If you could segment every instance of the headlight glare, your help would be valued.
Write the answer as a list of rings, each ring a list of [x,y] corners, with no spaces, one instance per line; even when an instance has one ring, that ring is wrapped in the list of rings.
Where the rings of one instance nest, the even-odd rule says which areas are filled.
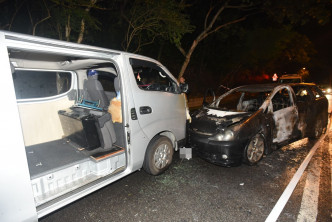
[[[218,141],[229,141],[233,139],[234,135],[233,131],[229,130],[224,131],[226,132],[221,132],[217,134],[212,137],[209,138],[209,140]]]
[[[233,139],[234,134],[233,133],[231,130],[227,130],[224,135],[224,139],[223,137],[224,141],[228,141],[232,139]]]

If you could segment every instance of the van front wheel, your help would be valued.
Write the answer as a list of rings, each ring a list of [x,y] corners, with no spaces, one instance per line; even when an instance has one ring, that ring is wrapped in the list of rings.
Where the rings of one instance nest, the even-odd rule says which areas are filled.
[[[153,138],[148,146],[145,156],[143,167],[146,172],[152,175],[158,175],[164,172],[170,165],[171,164],[174,151],[172,143],[167,137],[163,136],[155,136],[157,137]]]

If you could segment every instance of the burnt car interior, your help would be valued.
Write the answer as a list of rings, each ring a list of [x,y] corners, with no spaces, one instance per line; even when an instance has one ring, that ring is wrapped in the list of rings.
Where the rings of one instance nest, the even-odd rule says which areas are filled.
[[[291,106],[291,101],[289,95],[288,90],[284,88],[276,93],[272,99],[273,111],[277,111],[288,107]]]
[[[268,92],[261,92],[241,91],[239,90],[224,97],[216,103],[218,108],[221,110],[235,111],[238,112],[254,112],[258,110],[261,106],[269,94]],[[213,108],[214,104],[212,104]]]
[[[297,100],[297,101],[302,102],[308,101],[310,98],[310,96],[306,86],[293,86],[293,88],[295,92]]]

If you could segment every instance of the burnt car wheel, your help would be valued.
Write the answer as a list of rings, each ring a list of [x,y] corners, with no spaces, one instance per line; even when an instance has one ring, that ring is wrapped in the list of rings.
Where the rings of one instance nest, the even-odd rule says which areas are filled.
[[[152,139],[147,149],[144,161],[143,167],[146,172],[152,175],[158,175],[164,172],[170,165],[172,161],[173,153],[174,151],[172,143],[167,137],[163,136],[156,136],[156,137]]]
[[[254,165],[258,163],[262,158],[264,153],[265,147],[264,139],[262,135],[259,133],[252,137],[247,146],[244,153],[244,162],[248,164],[249,165]]]

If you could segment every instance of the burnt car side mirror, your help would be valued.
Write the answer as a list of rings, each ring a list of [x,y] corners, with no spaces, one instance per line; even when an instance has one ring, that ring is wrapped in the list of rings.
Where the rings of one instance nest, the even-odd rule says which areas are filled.
[[[210,100],[209,96],[210,97],[212,97],[212,101],[210,103],[212,102],[215,101],[215,95],[214,91],[210,88],[208,88],[205,92],[203,102],[203,104],[201,105],[206,106],[209,104],[208,100]]]

